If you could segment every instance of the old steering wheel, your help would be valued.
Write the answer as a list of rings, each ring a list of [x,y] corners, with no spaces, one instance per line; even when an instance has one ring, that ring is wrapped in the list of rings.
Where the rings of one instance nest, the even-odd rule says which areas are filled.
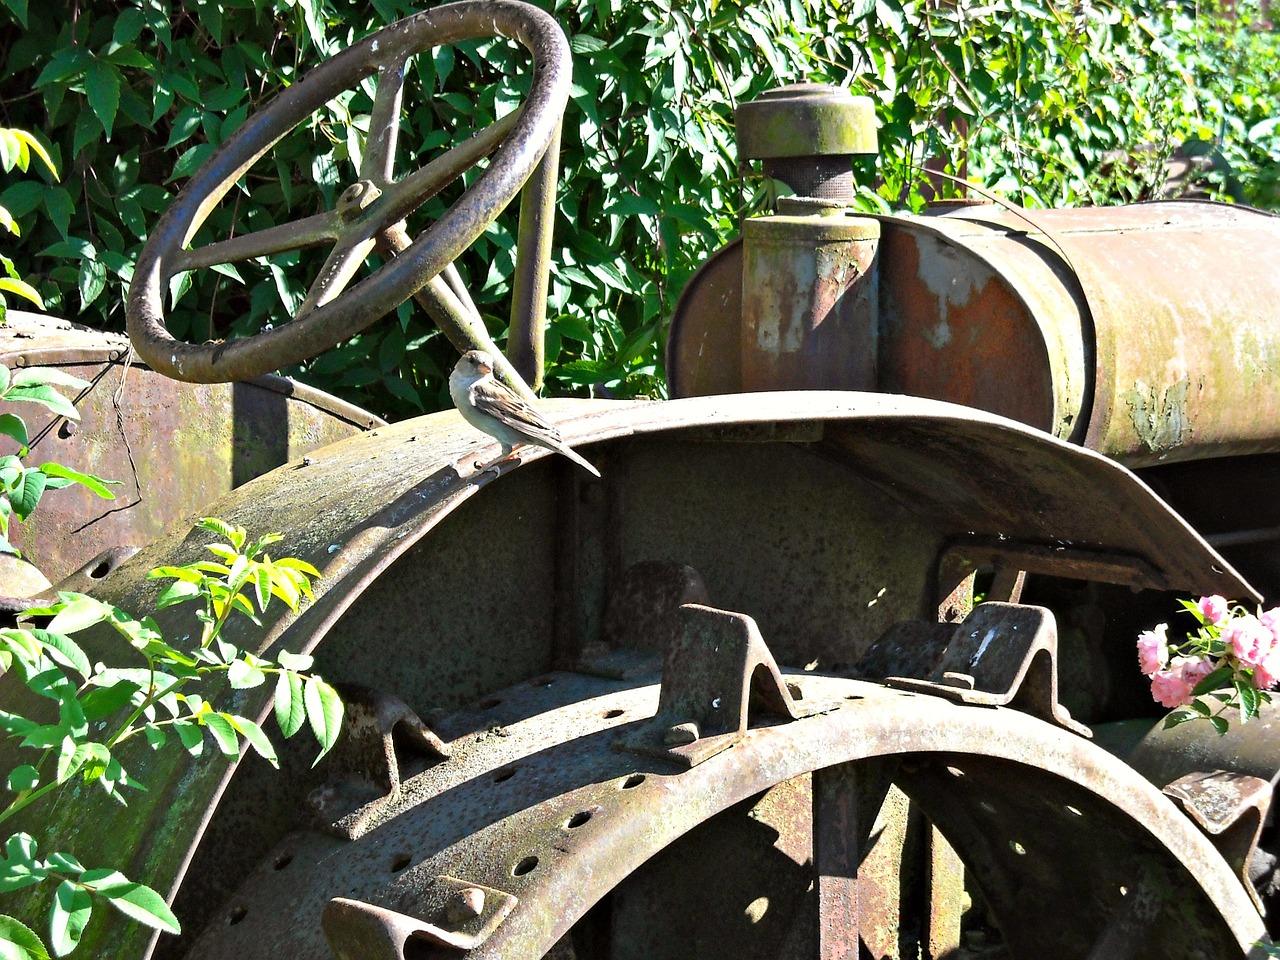
[[[249,119],[200,168],[159,221],[140,255],[126,303],[127,330],[139,354],[152,368],[174,378],[194,382],[217,382],[244,379],[301,361],[341,342],[396,308],[455,260],[515,197],[555,137],[567,100],[571,72],[569,50],[562,31],[550,15],[517,0],[465,0],[408,17],[378,31],[319,66]],[[253,163],[289,131],[338,94],[375,73],[378,78],[368,141],[357,180],[344,190],[334,210],[191,249],[185,247],[216,205]],[[397,182],[392,175],[407,60],[417,52],[462,39],[509,36],[531,51],[534,69],[528,101],[516,111]],[[176,340],[164,326],[164,298],[170,278],[179,272],[328,243],[333,247],[292,322],[250,337],[222,343],[198,345]],[[498,146],[490,165],[439,220],[430,225],[409,246],[354,286],[347,287],[375,245],[409,214]]]

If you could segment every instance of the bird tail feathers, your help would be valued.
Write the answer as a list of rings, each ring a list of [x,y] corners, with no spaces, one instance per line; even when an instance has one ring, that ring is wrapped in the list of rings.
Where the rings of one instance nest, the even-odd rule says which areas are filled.
[[[561,445],[556,449],[562,454],[578,464],[597,478],[601,478],[600,472],[586,459],[571,448],[566,445]]]

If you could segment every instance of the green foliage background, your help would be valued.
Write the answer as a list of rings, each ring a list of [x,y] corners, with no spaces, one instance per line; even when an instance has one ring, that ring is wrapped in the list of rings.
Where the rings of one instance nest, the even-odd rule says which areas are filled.
[[[732,134],[732,108],[773,85],[805,79],[847,85],[879,102],[881,156],[862,165],[860,203],[869,209],[918,208],[934,192],[953,196],[955,187],[923,176],[925,158],[946,172],[964,174],[1031,206],[1113,203],[1162,194],[1167,160],[1180,143],[1217,158],[1210,186],[1217,194],[1271,208],[1280,204],[1280,35],[1245,1],[1230,20],[1187,2],[1083,0],[1071,7],[1051,0],[759,0],[538,0],[563,24],[575,55],[572,101],[564,136],[547,350],[549,391],[661,396],[664,323],[688,275],[761,203],[769,185],[739,174]],[[149,225],[208,152],[276,92],[357,37],[416,10],[399,0],[48,0],[0,0],[0,126],[31,129],[48,144],[64,179],[0,178],[0,199],[23,228],[13,262],[44,296],[50,311],[100,328],[123,329],[123,292]],[[205,226],[210,239],[307,215],[335,201],[359,154],[373,90],[363,87],[335,101],[252,171]],[[414,60],[401,139],[404,169],[516,106],[529,67],[523,52],[500,40],[444,48]],[[408,308],[292,374],[393,418],[443,406],[451,351],[420,311]],[[193,341],[248,334],[288,319],[317,263],[310,253],[195,275],[190,289],[178,288],[171,329]],[[459,265],[500,344],[505,328],[515,224],[515,210],[492,227]],[[448,194],[424,212],[437,215]]]

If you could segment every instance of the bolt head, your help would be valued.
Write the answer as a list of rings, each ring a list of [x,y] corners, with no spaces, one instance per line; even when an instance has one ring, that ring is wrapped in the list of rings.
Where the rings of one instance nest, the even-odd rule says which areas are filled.
[[[456,925],[463,924],[478,917],[483,913],[485,902],[485,892],[477,887],[467,887],[456,892],[449,900],[445,908],[446,918],[449,923]]]

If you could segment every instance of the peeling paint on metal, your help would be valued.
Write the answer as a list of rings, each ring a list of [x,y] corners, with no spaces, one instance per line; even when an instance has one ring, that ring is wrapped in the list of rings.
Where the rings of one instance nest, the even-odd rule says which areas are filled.
[[[1190,379],[1186,376],[1165,389],[1157,396],[1156,388],[1136,380],[1132,389],[1123,395],[1130,409],[1135,434],[1148,451],[1165,451],[1182,445],[1195,431],[1188,418],[1187,407]]]

